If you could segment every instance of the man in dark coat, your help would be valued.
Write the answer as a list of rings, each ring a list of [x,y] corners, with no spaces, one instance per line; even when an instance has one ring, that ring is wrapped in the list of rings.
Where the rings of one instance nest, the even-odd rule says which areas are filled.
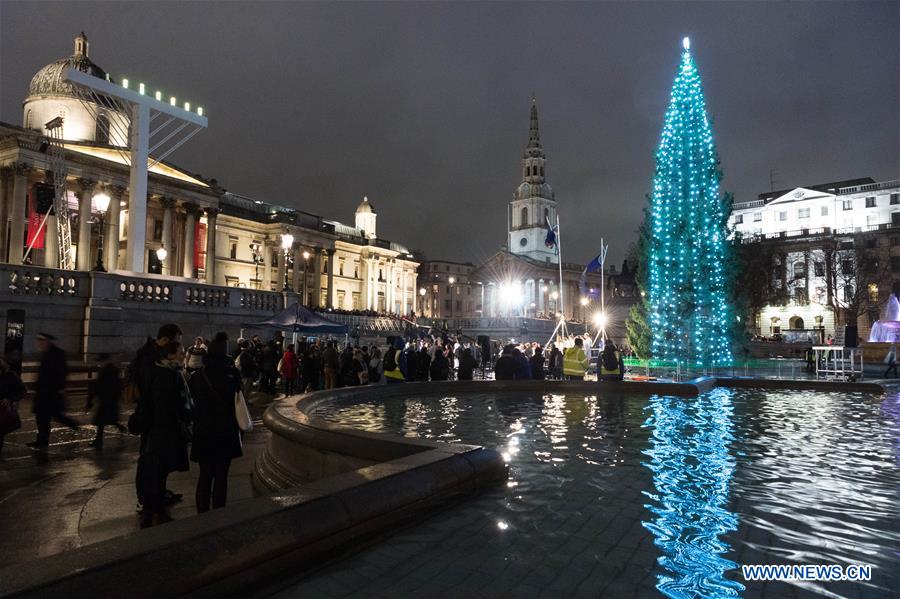
[[[477,364],[477,362],[470,347],[467,347],[462,350],[458,372],[458,380],[473,380],[473,371]]]
[[[533,355],[530,359],[531,375],[533,379],[542,380],[545,378],[544,373],[544,364],[545,360],[542,349],[540,345],[534,345]]]
[[[512,354],[514,346],[512,345],[508,345],[503,348],[503,352],[497,361],[494,368],[495,374],[495,380],[512,380],[515,378],[516,364]]]
[[[149,421],[150,401],[144,402],[142,398],[150,398],[153,381],[153,369],[162,348],[174,341],[180,343],[183,332],[177,324],[171,323],[160,326],[158,330],[156,340],[148,337],[146,342],[137,352],[135,357],[129,367],[128,376],[136,391],[137,403],[133,417],[144,414]],[[144,431],[132,432],[141,435],[141,440],[135,480],[136,491],[138,499],[137,510],[140,514],[143,510],[144,499],[143,495],[145,487],[144,474],[146,435]],[[174,503],[182,500],[182,495],[166,490],[165,499],[167,503]],[[128,428],[132,428],[130,419]]]
[[[235,369],[224,344],[213,342],[205,359],[205,367],[192,375],[189,384],[194,405],[194,423],[190,460],[199,463],[200,472],[196,492],[197,513],[210,511],[210,504],[214,510],[226,505],[228,473],[232,459],[242,456],[241,436],[235,413],[235,395],[241,388],[240,373]]]
[[[27,445],[41,448],[49,445],[51,418],[54,418],[73,429],[79,428],[79,423],[63,413],[64,405],[64,394],[67,372],[66,356],[64,351],[55,344],[56,338],[49,334],[41,333],[37,337],[37,345],[41,355],[41,360],[36,384],[33,407],[37,425],[37,436],[36,441]]]
[[[184,350],[179,342],[171,342],[159,350],[159,358],[151,370],[152,381],[148,395],[141,399],[150,416],[148,429],[142,436],[144,465],[143,488],[144,507],[141,522],[141,528],[172,520],[165,510],[166,479],[169,473],[176,471],[188,471],[189,467],[187,445],[190,440],[190,430],[192,411],[192,401],[183,373]]]

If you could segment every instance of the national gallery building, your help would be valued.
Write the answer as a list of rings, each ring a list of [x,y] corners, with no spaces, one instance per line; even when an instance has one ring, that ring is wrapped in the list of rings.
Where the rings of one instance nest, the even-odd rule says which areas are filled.
[[[417,263],[404,246],[377,237],[375,206],[364,198],[350,224],[228,192],[216,183],[172,164],[150,161],[147,185],[146,234],[141,248],[129,248],[129,167],[125,140],[116,131],[128,131],[129,116],[103,106],[88,106],[63,75],[68,67],[111,82],[106,72],[90,60],[88,39],[82,34],[75,39],[73,54],[43,67],[33,76],[24,99],[22,126],[0,122],[0,262],[56,268],[61,267],[60,239],[69,244],[73,269],[136,276],[154,274],[172,280],[265,291],[293,290],[310,306],[382,311],[405,314],[414,309]],[[46,124],[60,117],[66,173],[65,194],[69,216],[68,239],[61,238],[57,216],[50,206],[54,198]],[[126,255],[143,255],[144,271],[137,274],[126,270]]]

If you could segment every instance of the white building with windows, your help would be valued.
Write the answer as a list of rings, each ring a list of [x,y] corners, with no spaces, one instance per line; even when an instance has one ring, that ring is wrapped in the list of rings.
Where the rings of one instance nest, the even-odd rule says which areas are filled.
[[[900,279],[900,180],[877,182],[869,177],[760,194],[757,200],[734,204],[729,224],[744,243],[760,244],[760,251],[771,259],[773,301],[762,308],[757,318],[757,332],[762,335],[802,336],[803,330],[818,329],[825,335],[834,335],[836,327],[855,318],[838,312],[862,312],[857,320],[860,335],[865,339],[872,323],[879,318],[880,306],[888,298],[893,282]]]

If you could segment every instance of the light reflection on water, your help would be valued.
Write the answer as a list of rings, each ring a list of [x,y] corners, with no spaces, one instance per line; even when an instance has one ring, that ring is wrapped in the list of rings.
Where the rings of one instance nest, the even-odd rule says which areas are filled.
[[[883,597],[900,587],[898,559],[900,544],[900,401],[897,397],[875,398],[860,394],[718,389],[698,398],[470,395],[393,400],[378,404],[336,404],[321,406],[316,416],[359,429],[496,447],[510,464],[509,483],[393,538],[394,543],[429,541],[416,554],[425,563],[463,557],[498,575],[482,591],[507,596],[528,573],[552,563],[558,580],[574,580],[570,594],[591,596],[630,586],[632,596],[658,592],[671,597],[730,597],[759,594],[763,589],[788,594],[810,590],[818,596],[851,596],[864,592]],[[831,564],[872,564],[875,580],[867,583],[757,583],[743,581],[738,569],[742,564]],[[350,571],[362,563],[351,558],[332,569]],[[433,595],[449,591],[436,585],[422,592]]]
[[[725,577],[725,573],[738,567],[735,562],[723,556],[733,550],[723,537],[738,528],[738,517],[727,509],[736,462],[728,450],[734,438],[732,432],[733,407],[731,401],[732,391],[719,388],[694,400],[671,397],[652,396],[646,410],[650,413],[643,426],[651,430],[650,447],[643,452],[650,459],[643,464],[653,472],[654,489],[645,492],[652,502],[646,506],[655,516],[643,525],[655,535],[655,543],[662,552],[658,562],[667,572],[659,575],[658,589],[666,596],[680,599],[699,596],[718,597],[737,597],[744,589],[744,585]]]

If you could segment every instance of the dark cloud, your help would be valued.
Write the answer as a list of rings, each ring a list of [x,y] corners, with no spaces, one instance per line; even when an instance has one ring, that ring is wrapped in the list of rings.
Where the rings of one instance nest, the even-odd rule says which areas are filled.
[[[175,161],[239,193],[349,221],[361,195],[368,195],[379,209],[379,233],[442,258],[480,261],[505,243],[507,203],[520,180],[519,162],[527,137],[530,94],[537,94],[549,177],[560,203],[566,259],[587,262],[595,252],[601,235],[612,241],[612,256],[619,261],[633,237],[653,172],[653,155],[684,35],[690,35],[711,111],[725,175],[724,187],[744,201],[769,188],[769,170],[775,168],[777,188],[862,176],[897,178],[900,159],[898,3],[516,3],[341,3],[1,2],[0,10],[0,119],[21,124],[21,101],[31,75],[43,65],[71,53],[71,39],[83,29],[91,41],[91,57],[115,77],[126,76],[205,107],[211,127],[178,152]]]

